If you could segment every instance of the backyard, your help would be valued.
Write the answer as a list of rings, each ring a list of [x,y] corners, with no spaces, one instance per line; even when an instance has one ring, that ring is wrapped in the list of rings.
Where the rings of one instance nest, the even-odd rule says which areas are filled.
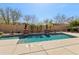
[[[51,15],[50,11],[49,13],[45,14],[45,16],[42,15],[45,13],[43,10],[44,13],[40,15],[40,13],[42,13],[42,11],[41,10],[38,10],[39,9],[38,7],[34,7],[33,9],[34,9],[35,12],[33,15],[31,11],[32,9],[30,10],[30,12],[29,12],[29,10],[28,10],[29,8],[27,7],[27,9],[24,8],[24,10],[20,7],[19,8],[17,7],[17,8],[11,8],[12,6],[11,7],[0,8],[0,53],[1,55],[78,55],[79,54],[79,17],[74,15],[74,16],[70,16],[68,15],[67,16],[65,14],[62,14],[60,13],[60,14],[58,14],[56,13],[56,15],[54,15],[53,17],[52,16],[53,14]],[[49,8],[49,9],[47,9],[47,11],[46,12],[48,12],[49,9],[51,9]],[[38,10],[39,12],[36,12],[35,10]],[[28,12],[25,11],[25,10],[28,10]],[[34,9],[34,8],[38,8],[38,9]],[[42,9],[42,7],[39,8]],[[28,4],[26,6],[28,6]],[[25,11],[25,13],[23,11]],[[31,13],[30,15],[29,13]],[[49,15],[51,15],[51,17]],[[32,7],[29,7],[32,8]],[[39,14],[39,17],[38,14]],[[25,14],[25,13],[27,13]],[[38,13],[36,14],[36,13]],[[38,4],[39,5],[39,4]],[[61,5],[61,4],[60,4]],[[17,5],[18,6],[18,5]],[[20,6],[20,5],[19,5]],[[25,6],[25,5],[24,5]],[[48,7],[47,7],[48,8]],[[21,8],[21,9],[20,8]],[[41,11],[41,12],[40,11]],[[29,12],[29,13],[28,13]],[[40,13],[39,13],[40,12]],[[50,13],[50,14],[49,13]],[[35,14],[35,15],[34,14]],[[48,15],[49,14],[49,15]],[[38,17],[37,17],[38,16]],[[43,18],[43,19],[42,19]]]

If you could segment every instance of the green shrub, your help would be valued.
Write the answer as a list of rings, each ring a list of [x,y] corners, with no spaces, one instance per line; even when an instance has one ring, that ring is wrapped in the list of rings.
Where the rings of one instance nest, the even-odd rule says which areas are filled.
[[[79,20],[75,20],[71,21],[69,26],[72,27],[79,26]]]
[[[69,30],[72,32],[76,31],[72,28]]]
[[[0,32],[0,35],[5,34],[2,32]]]

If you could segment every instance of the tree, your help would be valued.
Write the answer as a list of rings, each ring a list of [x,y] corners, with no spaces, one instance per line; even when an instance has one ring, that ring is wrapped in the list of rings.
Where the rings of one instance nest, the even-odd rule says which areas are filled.
[[[44,20],[45,26],[46,24],[46,31],[48,29],[48,25],[49,19],[45,19],[47,20]]]
[[[42,31],[42,25],[40,25],[40,31]]]
[[[49,21],[50,27],[50,31],[51,29],[53,24],[53,20],[52,19]]]
[[[6,24],[9,24],[11,20],[10,17],[10,8],[6,8],[4,9],[0,9],[0,15],[2,19],[3,20],[4,20]]]
[[[49,20],[50,19],[47,19],[43,21],[45,22],[43,23],[48,24]]]
[[[43,22],[46,24],[46,29],[48,29],[48,25],[51,25],[53,24],[53,20],[51,19],[47,19]],[[51,30],[51,26],[50,27]]]
[[[10,12],[11,19],[13,24],[15,24],[17,23],[15,22],[19,20],[21,16],[21,12],[18,10],[12,9],[10,10],[11,14]]]
[[[0,20],[4,20],[7,25],[5,14],[4,11],[4,9],[0,9],[0,15],[2,19]]]
[[[27,15],[23,17],[25,18],[23,19],[27,22],[25,23],[29,23],[30,19],[31,21],[31,16]]]
[[[50,24],[53,24],[53,20],[51,18],[49,21]]]
[[[58,13],[58,15],[54,17],[56,23],[60,24],[65,22],[66,20],[66,16],[64,15],[59,15]]]
[[[6,8],[5,11],[5,15],[7,24],[11,23],[10,22],[10,8]]]
[[[74,20],[70,22],[70,27],[72,27],[79,26],[79,20]]]
[[[19,20],[21,16],[21,12],[18,10],[14,9],[10,9],[10,16],[13,26],[12,24],[12,29],[14,24],[15,25],[18,20]],[[12,34],[14,31],[15,30],[12,30]]]
[[[6,24],[9,24],[12,20],[13,24],[18,20],[19,20],[19,19],[21,16],[21,12],[18,10],[13,9],[9,8],[4,8],[6,9],[1,8],[3,9],[0,9],[0,16],[2,19],[3,20],[4,20]]]
[[[69,17],[66,19],[67,24],[68,23],[69,23],[74,20],[75,20],[75,17],[73,16]]]
[[[27,23],[35,24],[36,20],[37,20],[36,16],[32,15],[26,15],[25,14],[24,19],[26,22]]]
[[[74,19],[76,20],[71,20],[73,21],[69,22],[68,31],[77,31],[79,30],[75,27],[79,26],[79,19]]]
[[[31,18],[31,24],[35,24],[39,21],[37,21],[37,17],[34,15],[32,15]]]
[[[36,24],[37,32],[40,31],[41,33],[42,29],[42,24],[38,24],[37,26]]]
[[[31,33],[32,32],[33,32],[35,25],[34,24],[30,24]]]
[[[37,16],[31,15],[26,15],[25,14],[24,19],[28,25],[30,22],[30,27],[32,33],[34,28],[35,27],[36,17]]]
[[[37,33],[39,31],[39,27],[40,26],[36,25]]]

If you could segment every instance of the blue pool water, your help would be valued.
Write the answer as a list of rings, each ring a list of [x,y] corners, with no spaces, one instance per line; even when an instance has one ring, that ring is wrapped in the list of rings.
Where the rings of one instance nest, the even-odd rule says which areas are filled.
[[[19,39],[18,43],[28,43],[39,42],[44,41],[55,40],[66,39],[70,38],[74,38],[74,36],[69,35],[61,33],[59,34],[47,34],[35,35],[31,35],[19,37],[20,41]]]
[[[0,40],[6,40],[19,39],[17,43],[28,43],[39,42],[44,41],[55,40],[66,39],[70,38],[74,38],[76,36],[67,35],[69,34],[59,33],[55,33],[51,34],[36,34],[26,35],[22,35],[18,36],[20,35],[16,36],[4,36],[0,37]]]
[[[0,40],[10,40],[19,39],[19,36],[2,36],[1,38],[0,36]]]

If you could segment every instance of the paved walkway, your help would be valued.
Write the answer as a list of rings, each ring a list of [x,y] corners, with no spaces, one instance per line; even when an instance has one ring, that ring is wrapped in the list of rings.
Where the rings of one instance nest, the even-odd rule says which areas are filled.
[[[18,39],[14,40],[0,40],[0,54],[3,55],[78,55],[79,53],[79,38],[70,38],[68,39],[60,40],[58,40],[54,41],[56,40],[41,42],[36,43],[22,44],[17,44]],[[79,36],[78,32],[77,34],[75,33],[65,33],[68,34],[75,35]]]

